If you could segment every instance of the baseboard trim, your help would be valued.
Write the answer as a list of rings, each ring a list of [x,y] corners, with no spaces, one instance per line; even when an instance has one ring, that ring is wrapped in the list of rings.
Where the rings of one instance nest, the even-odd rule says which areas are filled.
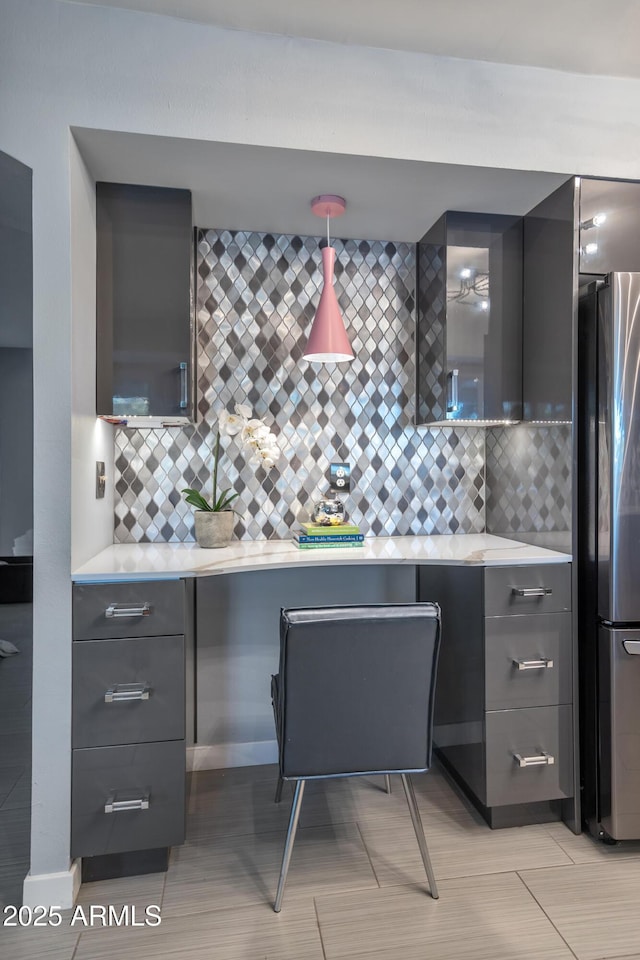
[[[170,847],[142,850],[86,857],[82,858],[82,882],[85,883],[125,877],[164,872],[168,871]]]
[[[277,740],[239,743],[234,743],[211,745],[196,745],[187,749],[187,771],[194,771],[276,763],[278,759]]]
[[[501,829],[513,827],[561,821],[561,800],[554,800],[490,807],[483,804],[439,747],[434,747],[434,753],[444,772],[479,813],[491,829]]]
[[[62,909],[69,909],[74,906],[81,884],[81,860],[74,860],[67,871],[47,874],[27,875],[23,887],[23,905],[33,908],[40,905],[47,907],[58,907]]]

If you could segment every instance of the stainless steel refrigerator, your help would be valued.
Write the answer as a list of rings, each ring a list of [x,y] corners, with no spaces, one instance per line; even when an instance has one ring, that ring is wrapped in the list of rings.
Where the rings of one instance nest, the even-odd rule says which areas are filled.
[[[583,799],[584,825],[605,842],[640,838],[640,273],[613,273],[598,279],[585,277],[579,312],[578,468],[579,472],[579,620],[581,688]]]

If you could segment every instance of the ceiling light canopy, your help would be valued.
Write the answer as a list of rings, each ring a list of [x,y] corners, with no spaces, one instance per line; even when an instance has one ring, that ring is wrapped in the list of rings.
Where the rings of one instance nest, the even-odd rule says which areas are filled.
[[[346,208],[346,201],[341,197],[333,195],[321,195],[311,200],[311,208],[315,215],[325,218],[327,223],[327,244],[322,250],[324,284],[316,314],[303,358],[309,362],[328,363],[350,362],[355,358],[347,335],[333,284],[336,250],[330,245],[329,228],[330,218],[343,215]]]

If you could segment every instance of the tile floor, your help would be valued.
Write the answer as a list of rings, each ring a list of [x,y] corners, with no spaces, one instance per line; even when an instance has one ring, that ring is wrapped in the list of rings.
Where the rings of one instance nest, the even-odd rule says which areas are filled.
[[[381,777],[308,784],[282,914],[271,912],[289,805],[286,788],[282,805],[274,805],[275,767],[256,767],[193,774],[190,781],[187,844],[172,851],[169,873],[83,885],[79,904],[135,905],[138,921],[149,903],[162,906],[160,927],[70,927],[68,913],[59,929],[0,930],[0,956],[5,960],[185,960],[373,960],[595,960],[599,958],[640,959],[640,842],[618,847],[598,846],[585,836],[575,837],[560,823],[490,832],[437,769],[414,780],[440,890],[440,899],[433,902],[428,893],[400,782],[395,777],[392,796],[385,794]]]

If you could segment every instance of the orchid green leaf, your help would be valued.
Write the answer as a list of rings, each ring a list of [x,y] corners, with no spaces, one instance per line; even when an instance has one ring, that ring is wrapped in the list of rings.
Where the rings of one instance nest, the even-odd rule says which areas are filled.
[[[239,496],[238,492],[225,497],[225,494],[229,492],[225,491],[221,496],[217,502],[214,508],[217,511],[221,511],[227,509],[230,503],[231,503]]]
[[[212,511],[212,507],[202,495],[202,494],[195,490],[190,488],[186,488],[181,491],[185,496],[186,502],[200,510],[210,512]]]

